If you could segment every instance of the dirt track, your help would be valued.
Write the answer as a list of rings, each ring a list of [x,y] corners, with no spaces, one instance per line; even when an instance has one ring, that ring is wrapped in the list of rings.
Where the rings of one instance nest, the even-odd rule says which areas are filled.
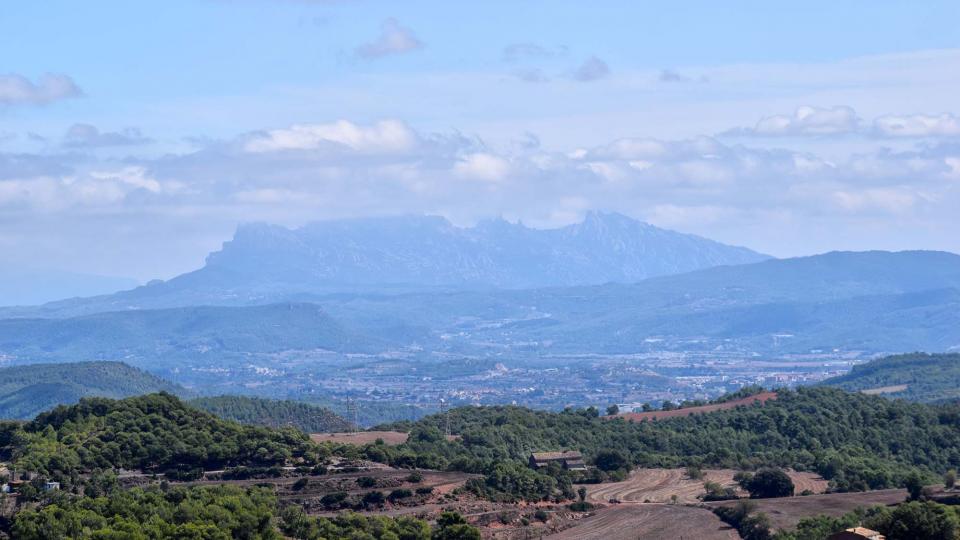
[[[674,505],[654,504],[627,504],[608,507],[597,511],[596,515],[584,519],[576,525],[557,534],[545,537],[555,540],[659,540],[664,539],[727,540],[740,539],[738,533],[720,520],[708,509]]]
[[[627,480],[620,482],[587,486],[589,501],[596,503],[605,503],[612,499],[617,499],[623,502],[654,502],[661,503],[672,502],[672,496],[676,494],[678,503],[699,503],[699,496],[705,493],[704,482],[715,482],[725,487],[736,485],[732,479],[735,473],[732,469],[704,470],[705,479],[695,480],[688,477],[684,469],[639,469],[632,472]],[[797,493],[807,490],[817,493],[823,493],[827,487],[827,482],[813,473],[789,472]]]

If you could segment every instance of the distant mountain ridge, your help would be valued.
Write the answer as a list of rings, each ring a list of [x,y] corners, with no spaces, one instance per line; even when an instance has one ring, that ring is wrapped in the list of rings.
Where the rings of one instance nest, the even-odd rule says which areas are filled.
[[[474,227],[461,228],[438,216],[415,216],[315,222],[297,229],[265,224],[240,225],[233,239],[224,243],[222,249],[209,255],[203,268],[171,279],[109,296],[50,304],[47,311],[67,311],[70,315],[137,308],[158,308],[205,304],[242,305],[286,300],[290,294],[373,293],[533,288],[598,284],[612,282],[633,283],[650,277],[680,273],[723,265],[736,265],[768,260],[769,256],[695,236],[658,228],[620,214],[590,212],[583,222],[554,229],[535,229],[500,219],[481,222]],[[20,315],[8,309],[2,316]]]
[[[838,252],[802,258],[772,260],[741,266],[723,266],[677,275],[652,278],[637,283],[513,290],[485,290],[391,294],[306,294],[282,304],[123,310],[76,317],[0,320],[0,353],[19,363],[73,359],[118,359],[156,371],[197,363],[245,364],[255,357],[266,366],[286,354],[313,355],[319,351],[365,355],[401,351],[405,354],[475,356],[508,354],[517,359],[546,355],[623,354],[670,351],[732,351],[744,354],[783,354],[838,349],[870,353],[960,350],[960,256],[942,252]]]

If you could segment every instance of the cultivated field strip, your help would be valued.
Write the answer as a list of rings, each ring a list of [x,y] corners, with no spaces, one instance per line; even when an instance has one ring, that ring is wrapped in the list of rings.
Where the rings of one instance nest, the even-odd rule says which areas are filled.
[[[725,487],[736,486],[733,478],[736,471],[730,469],[704,470],[704,479],[693,479],[688,476],[685,469],[639,469],[632,472],[626,481],[588,486],[588,501],[596,503],[605,503],[614,498],[624,503],[637,502],[665,503],[669,502],[688,503],[696,503],[700,501],[699,497],[705,493],[704,482],[715,482]],[[795,492],[800,493],[806,490],[816,493],[823,493],[827,487],[827,481],[812,473],[800,472],[788,472],[795,485]]]
[[[732,540],[740,538],[739,534],[723,522],[707,509],[675,505],[655,504],[613,506],[598,511],[596,515],[584,519],[576,525],[556,534],[545,537],[554,540],[660,540],[665,539],[686,540]]]

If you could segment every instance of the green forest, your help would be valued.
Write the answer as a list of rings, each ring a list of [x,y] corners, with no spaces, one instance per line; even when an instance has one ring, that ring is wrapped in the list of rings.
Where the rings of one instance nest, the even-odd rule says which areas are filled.
[[[888,397],[928,403],[943,402],[960,398],[960,354],[936,354],[912,353],[881,358],[859,365],[854,366],[850,372],[844,375],[825,380],[822,384],[850,391],[857,391],[904,386],[903,390],[892,388],[882,394]]]
[[[52,364],[38,364],[0,368],[0,419],[30,419],[42,412],[61,404],[77,403],[81,398],[93,396],[119,398],[163,391],[179,395],[188,395],[188,391],[152,374],[120,362],[96,361]]]
[[[594,464],[599,456],[614,452],[631,466],[656,467],[705,466],[752,470],[766,466],[815,471],[831,481],[834,490],[853,491],[900,486],[913,471],[932,479],[960,465],[960,406],[909,403],[821,387],[780,390],[776,401],[707,414],[642,423],[603,419],[594,408],[553,413],[509,406],[455,409],[449,412],[450,431],[461,438],[448,442],[440,435],[446,420],[437,414],[413,423],[401,423],[386,427],[411,431],[409,442],[397,447],[369,446],[362,450],[367,457],[401,466],[411,464],[485,473],[491,478],[510,464],[522,464],[533,451],[579,450]],[[525,469],[517,474],[544,476]]]
[[[349,538],[355,540],[480,540],[479,532],[456,514],[444,513],[433,528],[423,520],[407,517],[369,517],[356,514],[345,514],[332,518],[308,517],[297,507],[280,508],[274,494],[269,488],[255,487],[246,489],[231,486],[170,488],[156,487],[145,489],[116,490],[106,497],[60,497],[40,509],[30,509],[19,512],[14,519],[11,529],[13,537],[22,540],[49,540],[54,538],[140,540],[168,538],[207,540],[279,540],[283,538],[310,540]]]
[[[351,423],[328,409],[296,401],[278,400],[244,396],[226,395],[222,396],[197,398],[189,401],[189,405],[213,414],[221,418],[245,424],[272,427],[290,426],[307,433],[346,431],[354,427]]]
[[[170,394],[160,393],[119,400],[100,398],[85,398],[77,405],[61,406],[40,415],[28,423],[0,423],[0,446],[19,470],[31,471],[61,482],[74,483],[80,472],[114,469],[141,470],[147,472],[174,474],[239,466],[272,466],[293,463],[315,465],[323,461],[322,449],[311,443],[306,435],[293,428],[273,429],[240,425],[188,406]]]

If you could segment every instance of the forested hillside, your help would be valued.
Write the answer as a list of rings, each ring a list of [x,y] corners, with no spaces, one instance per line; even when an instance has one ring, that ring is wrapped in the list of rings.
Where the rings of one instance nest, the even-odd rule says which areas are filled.
[[[190,405],[225,419],[234,421],[244,424],[277,427],[291,426],[308,433],[349,430],[353,427],[351,423],[328,409],[294,401],[284,400],[275,400],[245,396],[226,395],[222,396],[197,398],[188,402]]]
[[[960,465],[960,407],[953,405],[934,406],[889,400],[830,388],[805,388],[779,391],[779,398],[766,403],[718,412],[651,422],[636,423],[599,418],[596,410],[568,410],[558,414],[515,407],[458,408],[449,413],[451,431],[462,436],[460,440],[449,442],[438,435],[446,420],[436,414],[415,423],[392,426],[412,430],[408,443],[395,448],[368,448],[369,455],[390,461],[410,460],[404,453],[412,453],[437,466],[492,474],[502,462],[523,463],[532,451],[579,450],[591,461],[612,451],[630,464],[649,467],[704,466],[744,469],[774,466],[819,472],[840,490],[864,490],[901,485],[905,477],[915,470],[932,478]]]
[[[849,373],[823,381],[823,385],[841,388],[846,390],[876,392],[891,398],[899,398],[928,403],[960,399],[960,354],[934,354],[915,353],[886,357],[855,366]]]
[[[97,361],[85,362],[29,365],[0,368],[0,419],[30,419],[39,413],[57,406],[76,403],[80,398],[93,396],[119,398],[162,391],[180,395],[188,394],[187,390],[149,373],[120,362]]]
[[[12,423],[0,424],[0,448],[19,470],[33,472],[70,484],[80,472],[99,470],[124,469],[161,473],[168,472],[190,474],[194,471],[219,469],[232,466],[265,466],[284,465],[294,460],[311,466],[321,461],[321,451],[302,433],[294,429],[275,430],[237,424],[187,406],[171,394],[160,393],[118,400],[102,398],[84,398],[77,405],[57,407],[24,424]]]

